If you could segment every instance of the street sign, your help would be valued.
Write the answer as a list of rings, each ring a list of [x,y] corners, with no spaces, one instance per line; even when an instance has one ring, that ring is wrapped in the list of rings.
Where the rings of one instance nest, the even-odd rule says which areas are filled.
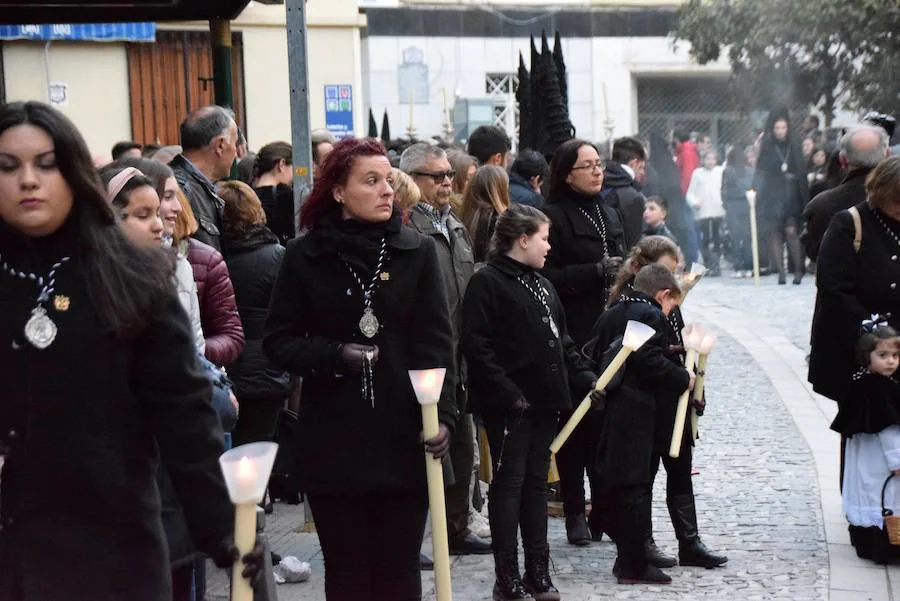
[[[351,85],[325,85],[325,119],[326,127],[337,139],[353,136],[353,98]]]

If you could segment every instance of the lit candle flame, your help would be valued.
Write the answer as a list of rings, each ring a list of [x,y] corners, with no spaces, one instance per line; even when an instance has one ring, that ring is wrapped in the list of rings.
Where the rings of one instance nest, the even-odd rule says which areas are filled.
[[[422,384],[423,388],[430,390],[436,386],[437,382],[437,376],[434,370],[429,370],[422,376]]]
[[[251,480],[255,480],[256,476],[253,462],[248,457],[244,456],[238,461],[237,478],[243,481]]]

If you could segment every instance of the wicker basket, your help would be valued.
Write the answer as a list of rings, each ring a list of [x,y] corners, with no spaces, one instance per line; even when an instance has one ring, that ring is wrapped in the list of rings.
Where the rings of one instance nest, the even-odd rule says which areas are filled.
[[[893,515],[893,511],[885,507],[885,494],[887,486],[893,477],[891,473],[886,479],[882,488],[881,495],[882,514],[884,519],[884,529],[887,534],[890,544],[896,546],[900,546],[900,516]]]

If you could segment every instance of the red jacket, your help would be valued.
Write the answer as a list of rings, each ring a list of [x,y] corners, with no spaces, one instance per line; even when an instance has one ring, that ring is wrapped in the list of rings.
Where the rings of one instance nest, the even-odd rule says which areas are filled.
[[[700,161],[698,148],[693,141],[688,140],[679,144],[675,151],[676,159],[676,165],[680,172],[680,180],[682,195],[687,193],[694,170],[700,166]]]
[[[234,292],[228,269],[222,255],[211,246],[191,238],[187,258],[192,267],[194,279],[196,283],[199,303],[202,328],[206,343],[205,357],[219,367],[224,367],[236,360],[243,350],[245,339],[240,317],[237,309]]]

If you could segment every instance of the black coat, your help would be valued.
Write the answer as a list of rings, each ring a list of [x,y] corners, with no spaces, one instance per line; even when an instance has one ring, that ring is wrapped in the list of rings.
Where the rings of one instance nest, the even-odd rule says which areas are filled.
[[[621,385],[609,391],[600,438],[596,450],[596,469],[603,485],[607,489],[651,483],[651,466],[653,457],[666,449],[671,435],[671,416],[678,398],[689,385],[689,375],[685,368],[673,357],[667,357],[664,351],[674,338],[669,322],[656,302],[642,293],[631,291],[604,313],[598,322],[596,332],[599,340],[612,340],[623,334],[628,320],[638,321],[653,327],[657,333],[637,351],[631,354],[624,365]],[[598,344],[597,351],[601,353],[607,349]]]
[[[890,327],[900,330],[900,245],[886,233],[866,203],[857,204],[861,217],[862,229],[862,242],[858,255],[853,248],[854,228],[852,218],[848,211],[842,211],[833,218],[822,242],[817,265],[817,295],[812,327],[809,379],[815,391],[838,402],[846,397],[847,390],[856,367],[855,348],[860,335],[861,322],[875,312],[888,318]],[[879,212],[882,219],[896,235],[900,236],[900,224]]]
[[[528,181],[518,174],[510,172],[509,177],[509,193],[510,201],[514,203],[526,205],[541,209],[544,204],[544,200],[541,194],[537,192],[533,189]]]
[[[198,230],[191,236],[221,252],[223,248],[221,242],[224,220],[224,202],[217,194],[214,184],[207,179],[184,155],[180,154],[170,161],[170,166],[181,189],[189,201],[193,212],[198,223]]]
[[[572,396],[579,400],[585,396],[597,378],[567,333],[565,314],[555,290],[550,282],[530,268],[507,257],[492,260],[472,277],[463,304],[462,349],[469,366],[470,408],[475,413],[503,413],[522,397],[534,408],[556,410],[570,408]],[[560,334],[559,339],[552,333],[545,308],[520,281],[520,276],[538,292],[540,285],[545,291],[549,307]]]
[[[835,214],[865,201],[867,195],[865,189],[865,181],[872,168],[855,169],[849,173],[839,186],[823,192],[812,199],[805,207],[803,213],[805,224],[804,244],[806,255],[813,261],[817,260],[822,240],[829,225]]]
[[[646,199],[632,176],[625,170],[621,164],[614,161],[607,161],[606,168],[604,172],[603,193],[604,203],[616,210],[623,226],[624,248],[627,252],[641,239],[644,227],[643,215]]]
[[[616,274],[604,272],[601,262],[605,256],[624,256],[625,251],[622,225],[615,211],[599,202],[599,197],[590,197],[572,193],[566,197],[547,204],[543,210],[551,220],[550,237],[551,247],[543,273],[556,288],[565,310],[569,333],[578,345],[585,344],[596,320],[603,311],[608,295],[608,290]],[[579,208],[583,207],[591,213],[594,205],[598,206],[606,227],[607,238],[605,246],[601,235]]]
[[[254,188],[265,212],[268,228],[276,235],[279,242],[284,245],[296,236],[296,221],[294,206],[294,196],[292,186],[284,185],[266,186]]]
[[[7,450],[0,491],[2,522],[0,529],[0,599],[47,601],[167,601],[171,599],[170,578],[156,482],[157,467],[161,457],[185,510],[194,542],[209,554],[233,530],[233,512],[217,460],[224,447],[221,426],[210,402],[210,384],[199,366],[187,317],[175,294],[140,335],[129,341],[109,335],[86,291],[83,266],[90,258],[70,220],[60,231],[43,239],[25,240],[0,223],[0,256],[16,269],[44,274],[63,255],[73,259],[58,270],[54,294],[68,297],[68,305],[49,300],[47,312],[59,328],[55,342],[43,351],[26,344],[21,330],[35,305],[37,285],[0,271],[0,446]],[[15,594],[13,580],[21,578],[21,593]]]
[[[286,373],[274,367],[263,352],[262,343],[271,296],[285,251],[274,234],[265,226],[257,226],[238,238],[226,234],[225,242],[229,252],[226,260],[245,337],[245,345],[239,358],[228,366],[228,374],[234,385],[237,398],[242,402],[260,399],[285,398],[290,392],[289,377]]]
[[[781,143],[775,141],[771,136],[767,136],[762,142],[754,178],[754,187],[757,192],[757,209],[759,217],[771,224],[781,224],[790,219],[795,221],[795,225],[799,225],[802,210],[809,198],[808,183],[805,163],[799,145],[789,140]],[[787,174],[781,170],[783,162],[787,163]]]
[[[296,432],[296,469],[302,491],[319,494],[398,490],[425,487],[424,451],[419,436],[422,429],[421,411],[406,370],[448,367],[439,409],[441,421],[453,429],[458,414],[453,400],[454,374],[452,330],[434,242],[399,224],[399,213],[389,224],[362,226],[354,222],[340,222],[339,216],[327,215],[313,231],[289,243],[273,293],[263,348],[276,366],[304,378]],[[357,327],[364,308],[361,291],[345,260],[368,282],[373,274],[382,235],[386,235],[389,257],[374,297],[373,310],[382,327],[372,340],[364,338]],[[376,344],[381,355],[374,368],[375,407],[361,395],[361,376],[345,374],[340,348],[343,343]]]

